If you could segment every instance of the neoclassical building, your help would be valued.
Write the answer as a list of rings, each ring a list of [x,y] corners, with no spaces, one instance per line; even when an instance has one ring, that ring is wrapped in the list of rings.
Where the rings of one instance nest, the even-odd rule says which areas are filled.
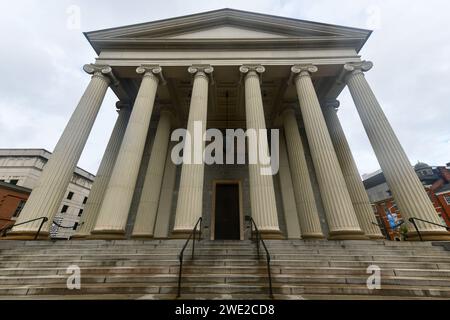
[[[382,237],[337,114],[339,93],[348,85],[355,104],[340,107],[356,108],[394,198],[405,218],[415,217],[440,224],[432,205],[364,75],[373,65],[358,54],[372,31],[227,9],[192,15],[85,33],[86,38],[98,54],[95,63],[83,66],[91,79],[26,205],[18,219],[18,223],[45,216],[51,219],[55,216],[81,154],[107,90],[112,89],[119,101],[116,106],[118,116],[84,211],[83,222],[76,235],[78,239],[183,238],[190,233],[199,217],[203,218],[203,233],[210,239],[243,239],[247,237],[245,217],[250,215],[267,238],[377,239]],[[280,170],[275,176],[260,174],[260,164],[175,164],[171,157],[173,129],[186,128],[191,133],[195,122],[203,124],[203,129],[279,129],[281,133],[279,143]],[[423,222],[417,222],[423,238],[429,240],[450,239],[450,235],[443,227]],[[39,221],[14,227],[10,238],[32,238],[39,227]],[[44,224],[40,238],[48,237],[50,225]],[[411,240],[418,239],[413,226],[408,225]]]

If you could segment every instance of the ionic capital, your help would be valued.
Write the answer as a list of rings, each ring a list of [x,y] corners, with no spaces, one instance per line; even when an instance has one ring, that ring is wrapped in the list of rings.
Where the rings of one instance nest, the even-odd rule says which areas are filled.
[[[265,72],[265,67],[261,65],[241,65],[239,69],[240,72],[245,74],[250,72],[253,71],[257,73],[257,74],[261,74]]]
[[[112,85],[117,86],[119,83],[118,79],[115,76],[112,71],[112,69],[109,65],[89,64],[84,64],[83,69],[86,73],[90,74],[94,77],[97,77],[105,81],[109,84],[114,84]]]
[[[308,65],[295,65],[291,67],[291,71],[295,79],[296,78],[297,78],[305,76],[310,77],[312,73],[314,73],[318,71],[318,70],[317,66],[310,64],[306,64]]]
[[[240,83],[244,75],[247,77],[254,76],[259,78],[260,83],[262,83],[262,75],[265,71],[265,67],[261,65],[254,65],[248,64],[250,65],[244,65],[240,66],[239,70],[241,74],[241,78]]]
[[[116,102],[116,109],[119,114],[122,110],[130,110],[131,108],[131,103],[127,101],[120,101],[120,100]]]
[[[212,76],[214,69],[211,65],[193,65],[188,68],[188,72],[194,76],[195,77],[203,77],[207,79],[209,81],[210,79],[212,83],[213,82],[213,78]]]
[[[322,103],[322,108],[328,108],[334,110],[336,112],[338,111],[340,104],[340,102],[339,101],[335,99],[330,99],[332,100],[327,100]]]
[[[143,74],[144,77],[149,76],[147,77],[152,77],[157,78],[164,86],[166,83],[162,72],[162,68],[158,65],[145,65],[143,64],[136,69],[137,74]]]
[[[345,78],[346,83],[350,76],[352,76],[358,74],[362,74],[365,72],[369,71],[373,67],[373,63],[370,61],[362,61],[360,62],[346,63],[343,68],[344,68],[344,72],[346,73]]]

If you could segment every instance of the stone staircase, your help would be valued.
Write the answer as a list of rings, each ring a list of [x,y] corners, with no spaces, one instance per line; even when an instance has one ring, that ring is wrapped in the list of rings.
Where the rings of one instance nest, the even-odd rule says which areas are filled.
[[[176,295],[179,263],[178,254],[185,240],[132,240],[110,241],[93,240],[77,241],[6,241],[0,241],[0,299],[174,299]],[[266,240],[272,259],[271,267],[275,299],[436,299],[450,299],[450,252],[429,242],[348,241]],[[190,250],[186,249],[182,283],[182,299],[268,299],[268,283],[266,263],[263,255],[258,261],[255,244],[250,241],[216,241],[202,240],[196,247],[194,261],[190,256]],[[366,283],[368,277],[367,268],[372,264],[381,268],[381,290],[368,290]],[[66,285],[68,277],[67,268],[72,265],[79,266],[81,273],[81,290],[69,290]]]

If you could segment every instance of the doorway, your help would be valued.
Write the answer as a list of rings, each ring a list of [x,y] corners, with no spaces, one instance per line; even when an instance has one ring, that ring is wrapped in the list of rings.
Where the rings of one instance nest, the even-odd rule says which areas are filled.
[[[243,220],[242,211],[241,188],[240,181],[215,181],[213,188],[213,207],[211,240],[243,240]]]

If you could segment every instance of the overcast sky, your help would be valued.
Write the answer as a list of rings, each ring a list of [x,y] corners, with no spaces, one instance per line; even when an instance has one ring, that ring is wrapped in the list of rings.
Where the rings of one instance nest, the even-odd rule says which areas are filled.
[[[366,76],[412,163],[419,160],[436,166],[450,162],[450,31],[447,14],[450,10],[450,2],[443,0],[412,1],[408,0],[383,1],[355,0],[347,1],[307,0],[279,1],[260,0],[218,1],[213,0],[199,1],[133,1],[86,1],[64,0],[30,1],[0,1],[1,48],[0,53],[0,148],[43,148],[52,151],[78,101],[89,81],[89,76],[82,71],[83,64],[94,62],[95,53],[81,32],[156,20],[228,7],[238,9],[354,27],[373,29],[374,32],[361,52],[363,59],[374,61],[374,68]],[[376,171],[379,167],[347,89],[339,97],[341,104],[339,114],[361,174]],[[110,91],[105,99],[78,166],[95,174],[105,148],[116,117],[114,105],[117,99]],[[80,13],[79,27],[73,18],[78,9]]]

